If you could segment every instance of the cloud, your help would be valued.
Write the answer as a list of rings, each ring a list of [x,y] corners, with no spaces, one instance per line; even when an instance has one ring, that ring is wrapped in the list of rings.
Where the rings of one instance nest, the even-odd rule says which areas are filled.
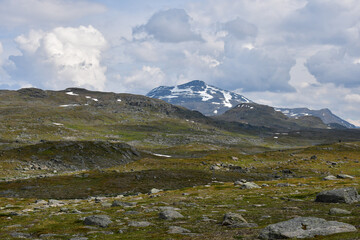
[[[83,87],[91,89],[103,90],[105,85],[106,79],[105,75],[106,67],[101,66],[101,54],[107,45],[105,38],[98,30],[91,26],[81,26],[77,28],[70,28],[58,27],[49,32],[37,31],[30,31],[28,36],[21,35],[15,39],[22,54],[19,56],[11,56],[10,60],[14,63],[15,69],[8,69],[12,79],[16,81],[26,81],[37,87],[51,89],[62,89],[73,86],[78,87]]]
[[[144,66],[140,69],[136,70],[129,75],[123,77],[119,77],[119,80],[121,80],[122,89],[126,91],[136,89],[136,92],[144,94],[146,94],[149,90],[159,86],[165,84],[166,76],[162,70],[160,68],[156,67],[146,66]]]
[[[307,60],[306,66],[311,74],[315,76],[317,80],[322,83],[333,83],[337,85],[342,85],[348,87],[356,87],[360,86],[360,64],[356,64],[356,58],[352,57],[345,48],[338,49],[332,48],[332,49],[318,52]]]
[[[231,34],[233,35],[240,40],[248,38],[255,38],[257,35],[258,30],[256,26],[255,25],[244,20],[239,17],[238,16],[235,20],[229,21],[223,24],[222,25],[222,29],[227,31]]]
[[[133,29],[133,35],[136,37],[144,33],[146,33],[152,36],[157,40],[161,42],[167,42],[176,43],[188,41],[203,41],[200,35],[192,31],[190,22],[190,18],[184,9],[170,9],[165,11],[161,11],[154,14],[145,25],[139,26]]]
[[[106,9],[103,5],[83,0],[33,0],[0,0],[0,26],[12,27],[16,26],[36,24],[48,24],[54,22],[68,22],[92,14],[103,13]]]

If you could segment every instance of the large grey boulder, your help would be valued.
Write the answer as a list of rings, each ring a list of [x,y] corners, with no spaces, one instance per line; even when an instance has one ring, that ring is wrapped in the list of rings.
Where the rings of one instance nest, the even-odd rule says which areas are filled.
[[[167,220],[171,220],[175,219],[184,218],[184,216],[178,212],[173,210],[165,210],[159,213],[159,218],[162,219]]]
[[[312,217],[299,217],[290,220],[269,225],[262,230],[259,236],[260,239],[276,239],[299,238],[311,238],[317,236],[324,236],[338,233],[349,232],[354,232],[358,230],[352,225],[345,223],[333,221],[327,221],[324,219]]]
[[[106,227],[113,222],[111,220],[108,215],[92,215],[94,216],[89,216],[84,219],[84,224],[87,225],[93,225],[102,227]]]
[[[319,202],[336,203],[347,203],[349,204],[354,203],[359,201],[359,196],[357,190],[353,187],[348,187],[350,188],[345,188],[330,190],[321,192],[317,194],[315,202]]]

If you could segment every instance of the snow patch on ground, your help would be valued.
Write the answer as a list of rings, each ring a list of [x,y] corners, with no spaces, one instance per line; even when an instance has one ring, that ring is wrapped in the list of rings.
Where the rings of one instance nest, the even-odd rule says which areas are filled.
[[[71,90],[70,92],[66,92],[67,95],[76,96],[80,95],[75,93],[74,94]]]
[[[154,156],[165,157],[166,158],[170,158],[171,156],[170,155],[166,155],[153,153]]]
[[[65,124],[53,122],[54,125],[59,126],[63,126]]]
[[[67,104],[63,105],[59,105],[59,107],[76,107],[81,105],[78,104]]]
[[[121,102],[122,100],[121,99],[117,99],[117,102]]]

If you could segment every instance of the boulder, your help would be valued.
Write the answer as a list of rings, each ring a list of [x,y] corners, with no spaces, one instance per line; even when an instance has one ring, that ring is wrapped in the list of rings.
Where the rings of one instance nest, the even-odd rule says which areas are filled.
[[[317,194],[315,202],[319,202],[336,203],[347,203],[349,204],[354,203],[359,201],[359,196],[357,190],[353,187],[347,187],[349,188],[345,188],[330,190],[321,192]]]
[[[159,213],[159,218],[162,219],[167,220],[171,220],[175,219],[184,218],[184,216],[178,212],[173,210],[165,210]]]
[[[324,177],[323,180],[337,180],[337,177],[333,175],[331,175]]]
[[[350,175],[344,174],[337,174],[337,176],[336,177],[340,179],[354,179],[354,177]]]
[[[128,225],[132,227],[149,227],[147,226],[153,225],[149,222],[145,221],[130,221]]]
[[[276,239],[299,238],[311,238],[317,236],[324,236],[338,233],[349,232],[354,232],[358,230],[352,225],[345,223],[334,221],[327,221],[324,219],[312,217],[298,217],[290,220],[269,225],[262,230],[259,236],[260,239]]]
[[[245,182],[247,183],[243,183],[240,188],[243,189],[248,189],[261,188],[260,186],[253,182]]]
[[[190,233],[191,231],[187,229],[181,227],[175,226],[170,226],[168,232],[170,234],[177,234],[186,233]]]
[[[120,206],[123,207],[132,207],[136,206],[136,203],[134,202],[125,202],[117,200],[113,201],[113,202],[111,206],[114,207]]]
[[[103,227],[107,227],[109,224],[113,223],[112,222],[109,217],[110,216],[104,215],[92,215],[94,216],[89,216],[84,219],[84,224],[87,225],[93,225]]]
[[[227,226],[233,225],[241,223],[247,223],[247,222],[240,214],[234,213],[229,212],[224,215],[222,225]]]
[[[332,215],[344,215],[351,214],[351,212],[343,209],[337,208],[332,208],[329,210],[329,214]]]
[[[160,192],[163,190],[160,189],[152,188],[149,193],[151,194],[155,194]]]

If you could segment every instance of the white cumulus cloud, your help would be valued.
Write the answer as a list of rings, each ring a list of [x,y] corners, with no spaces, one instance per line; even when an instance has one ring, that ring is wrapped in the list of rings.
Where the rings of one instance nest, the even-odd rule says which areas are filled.
[[[29,36],[21,35],[15,39],[23,55],[17,56],[11,56],[10,59],[14,63],[15,67],[10,73],[12,78],[18,81],[28,81],[37,87],[51,89],[62,89],[73,86],[99,90],[103,90],[105,85],[106,80],[105,73],[107,68],[101,65],[101,53],[106,48],[107,44],[106,40],[98,30],[91,26],[81,26],[77,28],[66,27],[58,27],[49,32],[37,31],[30,31]]]

